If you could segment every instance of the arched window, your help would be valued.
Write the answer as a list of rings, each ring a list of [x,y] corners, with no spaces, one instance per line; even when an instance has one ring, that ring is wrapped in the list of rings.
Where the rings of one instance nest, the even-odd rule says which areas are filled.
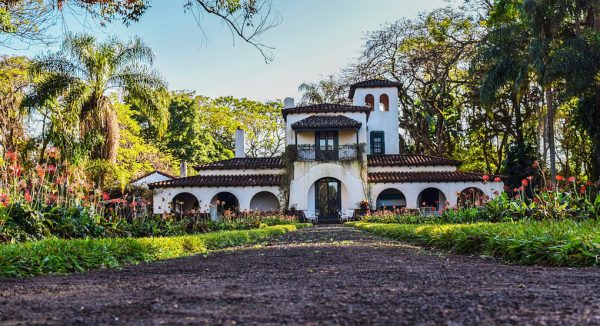
[[[365,97],[365,106],[372,108],[370,109],[373,110],[374,110],[374,106],[375,100],[373,95],[369,94]]]
[[[261,191],[263,192],[259,192],[253,196],[250,202],[250,209],[260,211],[274,211],[279,210],[280,206],[279,200],[276,195],[270,192],[266,191]]]
[[[389,98],[387,94],[383,94],[380,96],[379,103],[379,107],[380,111],[389,111]]]

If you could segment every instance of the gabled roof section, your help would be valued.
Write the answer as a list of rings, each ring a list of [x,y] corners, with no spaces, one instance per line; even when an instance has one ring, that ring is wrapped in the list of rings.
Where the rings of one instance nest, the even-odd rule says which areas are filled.
[[[133,183],[138,181],[151,175],[156,173],[168,178],[175,179],[178,177],[172,175],[158,170],[154,170],[134,179],[129,182],[132,183]]]
[[[424,155],[411,155],[394,154],[390,155],[368,155],[368,166],[382,166],[386,167],[391,166],[447,166],[458,166],[462,164],[461,161],[440,157]]]
[[[194,167],[197,171],[206,170],[236,170],[259,169],[277,169],[284,168],[284,163],[282,157],[273,157],[271,158],[234,158],[210,163],[201,165]]]
[[[328,129],[360,129],[363,123],[342,115],[324,116],[318,115],[314,115],[296,122],[291,125],[291,129],[296,130]]]
[[[357,106],[341,104],[317,104],[315,105],[301,106],[282,109],[282,114],[285,120],[288,114],[320,113],[344,113],[353,112],[364,113],[368,116],[372,110],[368,107],[364,106]]]
[[[368,182],[373,183],[397,183],[420,182],[484,182],[483,178],[484,174],[480,173],[476,173],[456,171],[450,171],[448,172],[382,172],[368,173]],[[496,176],[492,176],[489,177],[493,180]]]
[[[353,99],[355,92],[356,89],[361,88],[376,88],[391,87],[395,87],[399,89],[402,85],[401,83],[382,79],[370,79],[372,80],[368,80],[356,83],[351,85],[350,88],[349,99]]]
[[[157,182],[149,185],[150,188],[188,187],[245,187],[268,186],[279,186],[283,179],[283,175],[275,174],[266,174],[262,175],[221,175],[199,176],[195,176]]]

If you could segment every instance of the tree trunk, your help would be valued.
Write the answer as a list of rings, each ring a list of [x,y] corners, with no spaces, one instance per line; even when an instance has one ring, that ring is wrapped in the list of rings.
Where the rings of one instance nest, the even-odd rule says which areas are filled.
[[[120,130],[118,118],[116,113],[110,103],[104,107],[103,118],[103,131],[105,136],[104,153],[104,158],[111,163],[115,163],[117,159],[120,135]]]
[[[556,110],[553,97],[553,91],[549,86],[546,90],[547,118],[546,124],[547,126],[547,135],[549,155],[549,159],[550,171],[552,180],[554,180],[556,173],[556,161],[555,142],[555,138],[554,123]]]
[[[515,116],[515,124],[516,142],[521,143],[525,142],[524,141],[523,128],[523,124],[520,106],[520,100],[518,94],[513,94],[512,99]]]

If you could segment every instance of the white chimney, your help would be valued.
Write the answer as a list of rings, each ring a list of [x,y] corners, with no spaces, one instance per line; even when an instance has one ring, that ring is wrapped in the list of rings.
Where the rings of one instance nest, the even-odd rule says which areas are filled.
[[[294,98],[288,97],[287,96],[284,100],[284,108],[293,108],[294,106]]]
[[[235,157],[238,158],[244,158],[245,156],[245,132],[243,129],[239,128],[236,130],[235,139]]]
[[[180,166],[180,177],[183,178],[187,177],[187,162],[185,161],[181,161]]]

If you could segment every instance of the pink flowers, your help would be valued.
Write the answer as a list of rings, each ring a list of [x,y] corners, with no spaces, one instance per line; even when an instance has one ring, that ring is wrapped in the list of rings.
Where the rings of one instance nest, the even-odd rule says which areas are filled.
[[[24,197],[25,201],[29,203],[32,202],[32,197],[29,190],[28,189],[25,193]]]
[[[560,176],[561,175],[556,175],[555,177],[556,181],[564,181],[564,177]]]
[[[490,178],[490,176],[488,175],[483,175],[482,179],[483,179],[484,182],[488,182]]]
[[[494,182],[500,182],[503,180],[499,177],[495,177]]]
[[[37,165],[35,168],[37,174],[40,178],[44,177],[45,173],[45,172],[44,168],[40,165]]]
[[[10,197],[6,194],[0,194],[0,205],[2,205],[4,207],[8,206],[10,203]]]
[[[53,159],[57,158],[58,155],[58,151],[56,147],[53,147],[49,149],[47,155],[48,153],[48,157]]]
[[[17,153],[13,151],[7,151],[5,155],[5,159],[12,164],[16,163],[17,161]]]
[[[522,179],[524,180],[521,180],[522,187],[526,187],[530,184],[529,183],[527,179]]]
[[[569,177],[567,181],[570,183],[574,183],[576,180],[577,179],[573,176]]]

